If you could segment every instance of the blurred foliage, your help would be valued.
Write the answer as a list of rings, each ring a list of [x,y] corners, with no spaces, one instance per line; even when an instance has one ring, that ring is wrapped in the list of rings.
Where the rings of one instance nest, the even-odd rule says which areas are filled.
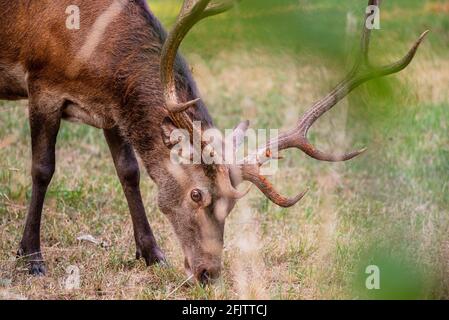
[[[354,287],[353,291],[360,299],[397,300],[423,299],[428,296],[425,291],[425,288],[433,285],[433,279],[429,277],[429,273],[425,271],[418,261],[406,255],[405,251],[400,250],[393,252],[388,248],[374,249],[365,253],[360,260],[354,283]],[[366,287],[367,278],[376,275],[374,271],[367,269],[368,266],[377,266],[379,273],[379,288]]]
[[[184,45],[188,52],[196,52],[209,55],[221,50],[232,50],[238,48],[261,48],[273,50],[287,50],[295,54],[304,53],[321,54],[336,59],[344,59],[347,48],[346,22],[349,13],[356,18],[360,25],[363,19],[367,1],[353,0],[338,1],[332,0],[243,0],[237,4],[236,8],[222,15],[208,19],[200,23],[188,37]],[[393,50],[402,49],[402,43],[408,46],[420,34],[427,29],[432,30],[431,41],[439,47],[444,42],[447,50],[449,39],[449,24],[448,13],[440,9],[439,5],[447,2],[431,0],[385,0],[381,8],[381,30],[375,32],[375,46]],[[174,21],[182,1],[178,0],[149,0],[149,5],[166,26],[171,26]],[[388,38],[396,43],[394,47],[389,46]]]

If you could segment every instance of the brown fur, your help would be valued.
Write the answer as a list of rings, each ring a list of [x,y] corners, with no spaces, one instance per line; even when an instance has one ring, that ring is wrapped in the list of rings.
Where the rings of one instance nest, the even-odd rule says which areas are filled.
[[[186,267],[201,280],[205,274],[213,278],[219,274],[223,238],[224,220],[217,218],[215,203],[219,203],[219,217],[226,216],[236,202],[221,195],[219,189],[201,166],[180,166],[173,170],[182,172],[182,179],[174,173],[169,160],[169,150],[164,143],[161,134],[161,124],[167,118],[159,75],[161,50],[166,34],[159,22],[148,9],[144,0],[38,0],[20,0],[14,1],[0,0],[0,99],[29,99],[33,155],[33,194],[19,254],[30,256],[30,271],[35,274],[41,274],[45,272],[40,251],[40,218],[46,190],[55,168],[54,151],[60,120],[64,119],[88,124],[104,130],[132,215],[137,247],[137,257],[143,256],[148,264],[163,260],[163,254],[158,248],[147,220],[140,196],[138,168],[133,149],[139,154],[149,174],[159,187],[159,206],[172,223],[186,254]],[[186,101],[198,96],[196,85],[184,60],[178,56],[176,64],[177,89],[179,97]],[[114,1],[122,1],[124,8],[108,25],[94,47],[86,49],[85,45],[97,18],[107,11]],[[67,17],[65,10],[70,4],[79,6],[81,13],[81,30],[68,30],[65,24]],[[189,112],[193,119],[202,121],[204,127],[212,127],[212,122],[205,106],[200,103],[197,109]],[[211,201],[206,205],[192,203],[189,192],[194,188],[202,189]]]

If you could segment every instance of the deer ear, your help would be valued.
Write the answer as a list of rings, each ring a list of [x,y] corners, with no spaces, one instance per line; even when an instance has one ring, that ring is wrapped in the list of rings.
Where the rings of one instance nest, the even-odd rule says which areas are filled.
[[[173,131],[177,129],[177,128],[169,117],[165,117],[161,125],[161,134],[163,142],[166,146],[166,147],[170,149],[176,144],[171,141],[171,138]]]
[[[190,142],[189,136],[186,130],[181,130],[175,126],[175,125],[169,117],[166,117],[163,121],[161,125],[161,135],[163,142],[168,149],[174,153],[170,156],[174,155],[176,156],[175,160],[179,163],[191,163],[193,156],[192,152],[193,148]]]

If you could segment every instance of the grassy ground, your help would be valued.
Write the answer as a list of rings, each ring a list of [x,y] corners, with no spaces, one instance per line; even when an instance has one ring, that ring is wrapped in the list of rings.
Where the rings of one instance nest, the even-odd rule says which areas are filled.
[[[311,134],[312,140],[323,149],[340,151],[367,145],[368,152],[356,160],[343,164],[320,163],[294,151],[289,152],[281,170],[272,179],[284,193],[292,194],[307,186],[312,189],[300,204],[290,209],[281,209],[271,204],[255,190],[234,211],[227,226],[223,277],[216,285],[204,288],[196,285],[178,287],[185,281],[182,254],[169,224],[154,204],[155,187],[147,177],[142,180],[144,199],[153,229],[171,264],[170,268],[146,267],[143,262],[134,260],[132,226],[125,201],[101,132],[92,128],[65,123],[59,136],[57,173],[51,185],[45,207],[42,231],[42,247],[49,271],[46,278],[31,278],[15,257],[30,196],[30,153],[26,103],[0,102],[0,298],[17,297],[47,299],[186,299],[271,298],[275,299],[360,298],[449,298],[449,112],[449,1],[386,1],[382,17],[382,28],[373,39],[373,54],[381,61],[398,57],[421,32],[429,28],[432,32],[412,66],[400,75],[366,85],[319,122]],[[265,1],[246,0],[233,12],[200,25],[182,47],[219,128],[229,128],[242,119],[251,119],[254,128],[281,128],[291,126],[308,105],[323,94],[342,76],[347,54],[356,38],[345,32],[347,11],[359,17],[360,1],[346,0],[337,8],[335,1]],[[171,23],[180,1],[150,0],[150,6],[166,24]],[[376,264],[381,270],[381,290],[368,291],[365,287],[365,267]],[[80,268],[81,289],[67,290],[65,284],[69,265]],[[102,246],[76,240],[82,234],[89,234],[109,245]]]

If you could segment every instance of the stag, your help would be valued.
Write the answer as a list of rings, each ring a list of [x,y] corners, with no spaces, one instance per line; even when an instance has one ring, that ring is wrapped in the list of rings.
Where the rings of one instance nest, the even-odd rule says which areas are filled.
[[[172,133],[179,128],[193,134],[201,134],[192,122],[199,121],[203,130],[215,127],[200,95],[187,64],[178,53],[178,48],[192,27],[201,20],[229,10],[235,3],[230,0],[185,0],[173,29],[167,34],[144,0],[38,0],[0,1],[0,98],[9,100],[28,99],[32,154],[32,194],[18,255],[26,258],[31,275],[44,275],[46,271],[40,247],[40,231],[42,210],[47,189],[55,171],[55,145],[62,120],[83,123],[103,130],[127,201],[132,220],[136,247],[136,258],[143,258],[148,265],[165,261],[164,254],[158,246],[147,218],[139,187],[140,175],[136,154],[140,157],[147,172],[158,188],[157,204],[172,225],[184,252],[186,271],[201,283],[207,283],[220,275],[225,220],[235,205],[246,193],[237,189],[240,183],[247,181],[254,185],[275,204],[284,207],[291,207],[304,196],[304,192],[292,198],[281,196],[260,171],[261,166],[274,158],[274,147],[280,151],[295,148],[320,161],[345,161],[360,155],[363,150],[341,155],[328,154],[315,148],[307,139],[307,132],[317,120],[357,87],[369,80],[397,73],[409,65],[427,32],[422,34],[403,58],[390,65],[375,68],[369,60],[370,29],[363,27],[361,46],[354,66],[345,79],[328,94],[313,105],[298,121],[295,127],[281,134],[241,162],[230,165],[218,164],[173,164],[170,160],[170,150],[173,146]],[[70,30],[65,27],[65,9],[71,5],[78,5],[82,16],[80,30]],[[248,122],[242,122],[236,132],[240,132],[248,127]],[[369,0],[369,5],[379,5],[379,0]],[[207,147],[207,141],[202,141],[201,148]]]

